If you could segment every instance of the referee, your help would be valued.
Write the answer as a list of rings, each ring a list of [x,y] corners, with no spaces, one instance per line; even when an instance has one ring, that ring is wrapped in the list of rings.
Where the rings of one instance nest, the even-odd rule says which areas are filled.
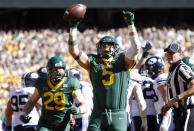
[[[165,49],[164,48],[164,52],[167,52],[166,55],[168,62],[170,66],[169,71],[167,83],[168,95],[169,99],[167,104],[163,106],[162,111],[161,109],[162,114],[165,114],[171,107],[173,110],[174,115],[173,118],[176,131],[194,131],[194,74],[189,66],[182,62],[182,51],[180,46],[179,43],[175,42],[171,44]]]

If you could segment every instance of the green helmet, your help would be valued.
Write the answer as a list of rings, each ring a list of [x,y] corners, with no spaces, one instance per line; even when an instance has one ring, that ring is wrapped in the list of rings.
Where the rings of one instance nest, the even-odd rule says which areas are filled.
[[[185,57],[181,60],[192,69],[193,72],[194,70],[194,61],[189,57]]]
[[[63,59],[57,56],[53,56],[55,57],[51,57],[48,61],[47,65],[48,77],[50,77],[53,81],[58,82],[60,81],[65,77],[66,73],[66,64],[63,60]],[[65,70],[58,72],[60,71],[54,70],[52,69],[54,68],[58,68],[60,67],[64,69]]]
[[[116,39],[111,36],[104,36],[104,37],[100,39],[98,43],[96,44],[97,52],[97,53],[100,57],[109,58],[112,56],[114,56],[118,54],[119,50],[119,45]],[[108,42],[115,44],[114,45],[114,52],[110,53],[112,52],[105,52],[101,50],[101,46],[103,43],[107,43]]]

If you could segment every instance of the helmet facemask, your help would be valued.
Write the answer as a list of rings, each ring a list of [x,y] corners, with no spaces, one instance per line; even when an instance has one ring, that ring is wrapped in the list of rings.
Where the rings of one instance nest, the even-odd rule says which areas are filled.
[[[109,58],[112,56],[113,56],[114,50],[114,43],[102,43],[100,44],[99,45],[99,51],[101,55],[101,57],[108,59]]]
[[[119,49],[119,46],[117,42],[113,37],[109,36],[106,36],[102,38],[97,44],[97,53],[100,57],[108,59],[112,56],[114,56],[118,53]]]
[[[60,82],[65,76],[65,69],[62,67],[56,67],[51,69],[50,69],[48,73],[49,77],[55,82]]]
[[[55,56],[55,57],[50,58],[47,64],[48,77],[53,81],[58,83],[59,82],[66,76],[66,65],[64,61],[59,57]]]

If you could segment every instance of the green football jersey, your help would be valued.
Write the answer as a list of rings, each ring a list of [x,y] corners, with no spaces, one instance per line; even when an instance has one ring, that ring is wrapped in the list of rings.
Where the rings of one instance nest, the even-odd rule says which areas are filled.
[[[76,78],[72,78],[70,77],[68,78],[63,78],[63,80],[55,86],[52,85],[49,79],[45,78],[38,78],[38,80],[36,82],[35,87],[37,88],[41,98],[42,98],[42,103],[43,103],[41,116],[40,119],[41,120],[47,121],[49,123],[61,123],[63,120],[68,107],[73,103],[73,91],[74,91],[79,88],[80,88],[80,84],[78,80]]]
[[[127,99],[127,93],[128,85],[130,77],[130,73],[126,70],[124,63],[124,58],[125,54],[124,52],[117,55],[110,63],[106,64],[99,56],[92,54],[88,55],[91,64],[90,67],[90,77],[93,88],[94,96],[93,100],[94,106],[95,109],[104,110],[105,108],[112,109],[126,109]]]

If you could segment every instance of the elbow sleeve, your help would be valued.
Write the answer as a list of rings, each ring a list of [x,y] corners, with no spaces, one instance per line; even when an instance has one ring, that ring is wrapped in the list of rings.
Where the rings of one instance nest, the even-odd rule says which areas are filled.
[[[140,43],[136,29],[134,25],[131,25],[129,28],[129,34],[133,34],[129,36],[132,38],[130,38],[131,40],[131,47],[127,50],[126,57],[130,60],[137,60],[137,57],[140,51],[141,47]]]
[[[130,60],[137,60],[137,57],[140,51],[141,46],[140,48],[140,43],[139,39],[137,35],[136,35],[132,37],[131,40],[131,47],[127,50],[126,55],[126,57]]]

